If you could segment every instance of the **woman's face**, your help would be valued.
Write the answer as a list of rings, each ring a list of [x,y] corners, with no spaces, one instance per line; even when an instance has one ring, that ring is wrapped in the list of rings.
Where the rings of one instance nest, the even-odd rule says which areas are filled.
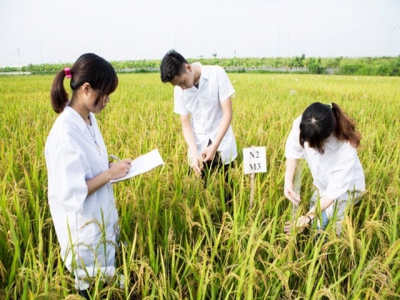
[[[99,102],[96,105],[96,102],[99,96],[100,92],[101,91],[91,89],[90,91],[92,91],[88,94],[88,98],[87,105],[89,109],[92,113],[100,113],[107,105],[110,101],[110,96],[108,95],[103,95]]]
[[[97,106],[99,107],[99,112],[103,110],[107,105],[110,101],[110,96],[108,95],[103,95],[101,100],[99,102]]]

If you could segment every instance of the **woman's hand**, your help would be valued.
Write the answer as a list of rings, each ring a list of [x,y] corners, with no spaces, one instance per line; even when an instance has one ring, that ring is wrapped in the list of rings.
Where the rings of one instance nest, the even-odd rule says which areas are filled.
[[[111,179],[117,179],[125,176],[129,171],[131,167],[131,165],[132,159],[125,159],[115,163],[110,163],[110,165],[109,170],[111,175]]]
[[[294,187],[292,182],[286,182],[285,180],[284,190],[284,194],[288,200],[289,199],[294,205],[298,206],[301,200],[300,195],[299,195],[294,191]]]
[[[284,231],[286,234],[290,234],[290,231],[292,227],[294,227],[300,231],[298,232],[302,232],[310,223],[310,221],[309,217],[305,216],[301,216],[294,222],[286,222],[284,227]]]
[[[111,180],[120,178],[125,176],[129,171],[131,167],[132,159],[126,159],[113,163],[109,163],[109,169],[86,181],[88,189],[88,197],[95,192],[100,188],[106,184]]]

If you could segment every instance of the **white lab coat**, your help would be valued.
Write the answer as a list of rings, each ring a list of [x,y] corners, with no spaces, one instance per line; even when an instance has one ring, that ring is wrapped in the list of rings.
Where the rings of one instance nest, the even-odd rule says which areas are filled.
[[[66,266],[77,278],[92,277],[100,272],[108,276],[114,275],[115,271],[114,261],[115,257],[115,251],[116,233],[118,229],[118,217],[111,183],[108,183],[89,196],[86,181],[108,169],[108,154],[94,115],[90,113],[91,126],[87,125],[79,114],[68,105],[54,123],[46,142],[45,155],[48,173],[48,198],[51,212],[58,240],[60,244],[62,258]]]

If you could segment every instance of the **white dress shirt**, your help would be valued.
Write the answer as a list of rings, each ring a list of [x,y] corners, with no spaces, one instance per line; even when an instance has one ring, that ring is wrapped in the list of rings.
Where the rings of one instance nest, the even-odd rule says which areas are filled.
[[[115,255],[115,250],[111,243],[115,243],[118,217],[114,199],[112,184],[108,183],[89,196],[86,181],[105,171],[109,168],[107,151],[94,115],[90,114],[91,126],[86,124],[80,115],[67,105],[63,112],[59,115],[54,124],[47,139],[45,147],[45,155],[48,173],[48,197],[51,213],[56,231],[57,237],[61,247],[61,254],[67,268],[78,277],[95,276],[99,270],[104,274],[111,276],[115,273],[114,261]]]
[[[348,191],[359,191],[361,192],[365,190],[365,179],[363,169],[357,155],[357,150],[347,142],[340,141],[332,134],[327,140],[325,144],[325,151],[322,155],[317,151],[309,147],[307,141],[304,145],[303,149],[299,143],[301,115],[293,123],[292,129],[287,139],[285,153],[286,158],[291,158],[296,159],[305,158],[311,171],[314,182],[313,182],[319,191],[321,197],[326,196],[330,199],[335,200],[339,199],[344,195],[345,199]]]
[[[201,75],[198,89],[194,86],[191,88],[183,90],[179,86],[175,86],[174,93],[174,112],[181,115],[191,115],[191,125],[195,138],[197,149],[199,154],[207,148],[209,140],[214,141],[218,132],[223,113],[221,103],[233,95],[235,91],[224,69],[217,66],[203,66],[199,63],[194,64],[201,66]],[[228,164],[237,157],[237,151],[235,139],[231,125],[230,125],[217,150],[221,153],[221,159],[224,164]]]

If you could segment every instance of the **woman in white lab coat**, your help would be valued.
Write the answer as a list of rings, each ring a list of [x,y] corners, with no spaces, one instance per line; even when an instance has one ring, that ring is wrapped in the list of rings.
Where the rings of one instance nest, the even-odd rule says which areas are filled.
[[[106,277],[112,276],[116,273],[114,264],[116,239],[118,231],[118,216],[115,204],[112,186],[110,180],[125,176],[130,168],[131,159],[127,159],[116,163],[109,164],[107,151],[94,114],[102,111],[110,101],[110,95],[117,88],[118,78],[111,64],[95,54],[88,53],[81,55],[71,68],[65,68],[56,75],[51,88],[51,101],[53,109],[59,114],[48,136],[45,147],[45,155],[48,173],[48,198],[50,209],[61,251],[61,256],[66,266],[75,276],[75,285],[81,295],[88,298],[90,279],[101,273]],[[69,78],[72,93],[70,101],[64,86],[64,77]]]
[[[360,144],[361,134],[355,130],[355,122],[334,103],[324,104],[316,102],[310,105],[293,123],[292,129],[287,139],[285,152],[286,164],[284,194],[294,205],[298,205],[302,198],[294,191],[293,182],[297,159],[305,158],[310,169],[316,189],[311,199],[309,211],[304,215],[299,217],[295,223],[297,227],[303,228],[309,225],[317,217],[317,226],[323,230],[335,212],[337,216],[336,232],[341,234],[341,224],[347,204],[351,205],[358,201],[365,189],[365,179],[363,169],[357,154],[357,148]],[[285,227],[286,234],[290,231],[290,225],[288,222]]]

